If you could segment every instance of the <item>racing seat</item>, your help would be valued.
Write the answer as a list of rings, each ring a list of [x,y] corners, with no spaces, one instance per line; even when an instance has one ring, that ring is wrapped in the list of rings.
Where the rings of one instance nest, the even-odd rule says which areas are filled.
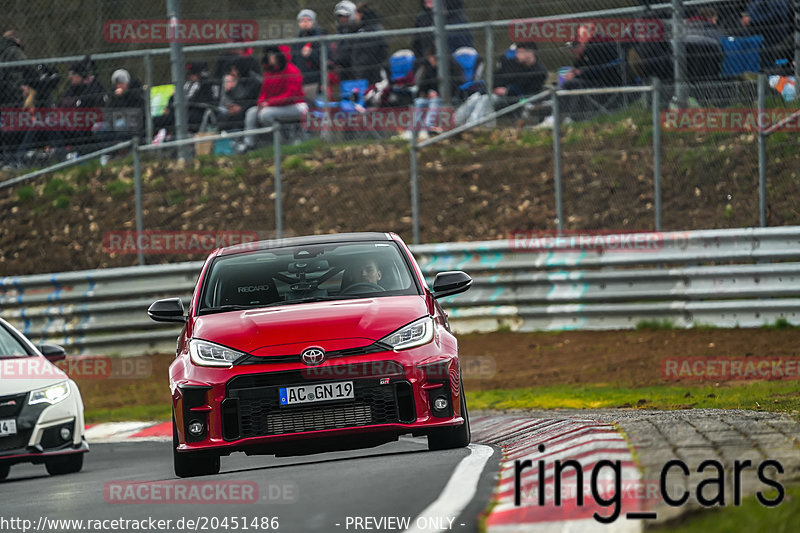
[[[224,282],[220,290],[219,305],[241,305],[245,306],[256,305],[267,305],[281,301],[276,284],[272,278],[268,276],[261,270],[255,271],[240,269],[226,270]]]

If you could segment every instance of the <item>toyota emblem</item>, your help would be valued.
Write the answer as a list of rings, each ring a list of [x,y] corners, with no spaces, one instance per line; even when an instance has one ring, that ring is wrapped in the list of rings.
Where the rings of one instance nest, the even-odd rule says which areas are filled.
[[[312,347],[304,350],[301,354],[301,361],[305,364],[309,366],[315,366],[320,364],[324,362],[326,357],[325,352],[322,348]]]

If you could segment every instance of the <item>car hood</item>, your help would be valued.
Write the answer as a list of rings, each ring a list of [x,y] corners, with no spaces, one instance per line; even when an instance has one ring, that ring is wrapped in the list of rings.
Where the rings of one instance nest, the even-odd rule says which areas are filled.
[[[0,359],[0,396],[15,395],[50,386],[68,379],[67,375],[61,370],[41,356],[30,356],[32,357]]]
[[[261,356],[296,354],[311,345],[319,346],[328,351],[366,346],[416,319],[428,314],[424,298],[416,295],[345,300],[299,304],[259,309],[221,313],[197,317],[194,323],[193,337],[221,344],[237,350]]]

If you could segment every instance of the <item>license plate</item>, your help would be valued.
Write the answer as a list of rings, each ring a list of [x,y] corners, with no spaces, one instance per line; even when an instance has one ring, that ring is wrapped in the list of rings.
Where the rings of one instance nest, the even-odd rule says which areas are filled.
[[[16,426],[16,421],[13,419],[7,419],[5,420],[0,420],[0,437],[7,436],[16,435],[17,431]]]
[[[284,387],[279,389],[280,405],[289,405],[309,403],[332,400],[350,399],[354,399],[354,389],[352,380],[340,382]]]

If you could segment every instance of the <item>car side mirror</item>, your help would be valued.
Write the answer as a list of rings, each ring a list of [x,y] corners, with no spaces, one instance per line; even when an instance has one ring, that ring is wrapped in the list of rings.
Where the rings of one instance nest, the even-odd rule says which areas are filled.
[[[58,361],[64,360],[66,357],[66,353],[64,348],[58,345],[50,344],[42,344],[37,346],[38,350],[47,358],[49,362],[54,363]]]
[[[180,298],[175,297],[166,299],[158,300],[151,304],[147,312],[149,317],[153,320],[159,322],[173,322],[184,323],[186,320],[183,304]]]
[[[464,272],[460,271],[439,272],[436,276],[433,285],[433,297],[436,299],[464,292],[469,289],[473,281],[471,277]]]

